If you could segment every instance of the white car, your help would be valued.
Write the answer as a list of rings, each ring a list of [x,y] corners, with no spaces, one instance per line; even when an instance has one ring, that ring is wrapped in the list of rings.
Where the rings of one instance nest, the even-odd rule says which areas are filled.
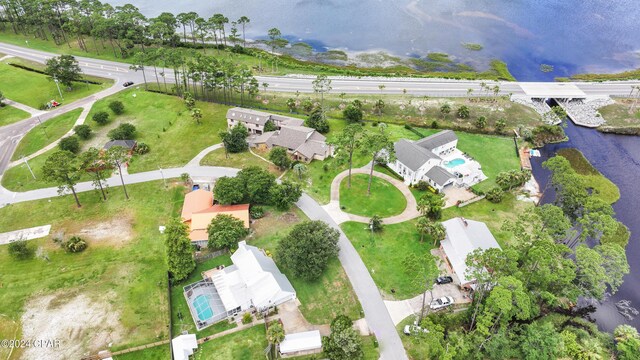
[[[436,310],[440,309],[445,308],[453,304],[454,302],[453,298],[449,296],[445,296],[437,299],[433,301],[430,305],[431,310]]]
[[[405,325],[404,330],[403,328],[403,333],[406,335],[416,334],[421,331],[424,333],[428,333],[429,331],[426,329],[421,328],[420,326],[414,325]]]

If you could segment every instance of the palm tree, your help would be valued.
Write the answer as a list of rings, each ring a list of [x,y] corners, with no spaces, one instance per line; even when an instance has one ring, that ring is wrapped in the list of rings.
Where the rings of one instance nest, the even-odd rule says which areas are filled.
[[[419,211],[421,215],[425,216],[430,212],[431,208],[431,201],[429,197],[427,196],[423,196],[418,200],[417,205],[417,211]]]
[[[282,326],[279,322],[276,322],[271,324],[267,330],[266,337],[270,344],[273,344],[271,357],[275,356],[276,358],[278,355],[278,349],[277,351],[278,346],[284,339],[285,335]]]
[[[250,19],[249,18],[245,16],[241,16],[238,20],[237,23],[242,25],[243,41],[243,47],[246,47],[245,27],[245,26],[250,23]]]
[[[424,236],[428,233],[428,229],[431,223],[431,221],[425,216],[421,216],[418,220],[416,224],[416,227],[420,235],[420,242],[423,243],[424,241]]]
[[[446,230],[442,224],[438,222],[439,223],[430,223],[427,229],[427,234],[431,236],[434,240],[434,246],[436,245],[438,241],[441,241],[445,239],[446,235]]]
[[[298,176],[300,181],[301,179],[302,181],[302,176],[306,171],[307,169],[305,165],[301,163],[299,163],[293,166],[293,170]]]
[[[203,116],[200,108],[193,108],[191,112],[191,116],[196,122],[199,126],[201,124],[201,120]]]

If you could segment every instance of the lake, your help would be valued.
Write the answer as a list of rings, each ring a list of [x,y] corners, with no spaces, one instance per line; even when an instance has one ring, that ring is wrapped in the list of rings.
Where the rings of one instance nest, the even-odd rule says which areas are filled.
[[[248,38],[264,38],[268,29],[277,26],[289,40],[308,42],[317,50],[338,49],[354,52],[382,50],[394,55],[422,57],[431,52],[444,52],[478,69],[485,69],[490,59],[496,58],[505,61],[516,78],[523,81],[546,80],[583,72],[613,72],[640,67],[640,9],[637,0],[567,0],[563,1],[551,0],[520,1],[504,0],[399,0],[395,1],[373,0],[220,0],[212,1],[190,0],[175,1],[163,0],[108,0],[113,6],[132,2],[147,16],[156,16],[165,10],[175,13],[195,11],[207,19],[214,13],[223,13],[232,21],[244,15],[252,19],[246,33]],[[481,51],[467,50],[461,43],[476,43],[484,46]],[[545,73],[540,70],[540,64],[553,65],[554,71]]]

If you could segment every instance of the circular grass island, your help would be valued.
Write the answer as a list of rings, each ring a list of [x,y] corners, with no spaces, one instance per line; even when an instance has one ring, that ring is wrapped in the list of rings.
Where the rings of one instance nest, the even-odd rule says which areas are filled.
[[[352,174],[352,180],[351,189],[348,188],[348,177],[345,177],[340,184],[340,205],[343,211],[351,214],[369,217],[377,215],[383,218],[401,214],[405,209],[407,205],[407,201],[402,192],[389,182],[375,176],[372,178],[371,194],[367,197],[367,191],[369,175],[363,174]]]

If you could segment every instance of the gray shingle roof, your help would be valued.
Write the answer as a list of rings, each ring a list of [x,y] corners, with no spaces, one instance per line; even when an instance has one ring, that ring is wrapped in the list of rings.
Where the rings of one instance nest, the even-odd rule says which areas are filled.
[[[449,143],[458,139],[454,132],[451,130],[445,130],[422,139],[415,142],[415,144],[426,149],[431,150],[435,148],[443,145]]]
[[[282,115],[275,114],[249,109],[236,107],[228,110],[226,117],[228,119],[240,121],[253,124],[264,125],[269,119],[281,125],[292,126],[301,126],[304,122],[303,120]]]
[[[284,126],[266,142],[271,146],[275,145],[287,148],[293,151],[294,150],[299,147],[307,141],[307,139],[315,130],[310,128],[302,127],[291,127]]]
[[[103,149],[106,150],[110,149],[111,147],[118,146],[124,147],[126,149],[132,149],[134,148],[136,144],[136,140],[113,140],[108,142],[104,145]]]
[[[438,185],[443,186],[451,179],[455,179],[455,176],[443,168],[439,166],[433,166],[425,175],[432,180]]]
[[[323,141],[308,140],[295,150],[308,158],[312,158],[315,154],[321,155],[325,155],[328,149],[328,145]]]
[[[402,139],[393,144],[397,160],[409,168],[413,171],[416,171],[430,159],[439,159],[441,158],[429,150],[416,145],[415,143],[405,139]]]

